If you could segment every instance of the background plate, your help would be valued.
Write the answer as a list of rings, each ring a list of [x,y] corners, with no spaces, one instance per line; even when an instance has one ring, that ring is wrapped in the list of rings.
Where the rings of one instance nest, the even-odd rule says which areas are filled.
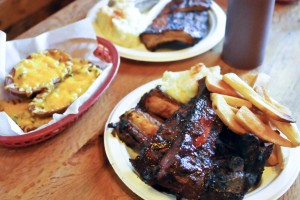
[[[140,87],[130,93],[122,99],[112,112],[107,122],[104,134],[104,142],[106,154],[114,170],[122,181],[135,193],[144,199],[153,200],[158,200],[156,199],[165,200],[175,199],[177,198],[173,195],[161,192],[146,184],[140,179],[129,161],[130,158],[134,158],[136,154],[115,136],[111,135],[112,129],[108,128],[107,124],[113,122],[119,122],[119,116],[131,108],[135,107],[141,96],[160,83],[160,80],[155,80]],[[285,165],[284,169],[280,170],[279,167],[265,167],[261,182],[259,183],[258,187],[247,193],[244,199],[247,200],[259,200],[257,199],[272,200],[277,199],[287,191],[293,183],[297,177],[300,169],[300,148],[290,149],[286,148],[282,148],[284,157]]]
[[[226,20],[226,16],[224,12],[217,4],[213,2],[209,16],[210,26],[208,35],[193,46],[191,47],[179,50],[161,49],[155,52],[148,51],[143,44],[135,48],[126,48],[115,44],[116,47],[120,54],[120,56],[125,58],[142,61],[156,62],[171,61],[180,60],[196,56],[205,52],[209,50],[219,43],[222,39],[224,37]],[[104,0],[99,2],[92,7],[86,16],[90,18],[94,21],[96,18],[96,14],[100,7],[107,5],[108,0]],[[103,37],[97,30],[95,27],[96,35]]]

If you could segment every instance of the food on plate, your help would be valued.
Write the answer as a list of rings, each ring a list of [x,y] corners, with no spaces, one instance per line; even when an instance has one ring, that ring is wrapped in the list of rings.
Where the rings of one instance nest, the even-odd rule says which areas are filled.
[[[257,86],[261,87],[265,87],[265,89],[268,85],[270,81],[270,76],[264,73],[259,73],[257,74],[246,74],[242,76],[242,78],[247,84],[253,88],[256,88]]]
[[[103,36],[111,41],[116,44],[126,47],[132,47],[140,45],[139,35],[144,29],[143,16],[140,12],[135,6],[133,2],[131,3],[116,3],[113,7],[107,6],[101,7],[98,13],[97,12],[97,17],[96,21],[97,27]]]
[[[6,81],[5,90],[22,98],[20,100],[6,101],[1,101],[1,110],[7,113],[21,128],[25,132],[31,131],[51,121],[53,113],[62,113],[76,100],[83,94],[84,94],[101,73],[102,71],[98,66],[86,60],[77,58],[73,58],[65,52],[58,50],[48,50],[30,54],[28,58],[23,60],[11,70],[13,73],[7,76]]]
[[[278,145],[274,145],[273,151],[272,152],[268,160],[267,161],[266,165],[269,166],[278,166],[278,167],[281,171],[284,167],[284,160],[282,150],[280,146]]]
[[[229,105],[227,103],[222,95],[214,93],[211,93],[211,97],[212,103],[213,108],[216,113],[223,122],[226,125],[233,131],[236,133],[241,134],[243,134],[247,132],[243,125],[242,127],[237,121],[236,122],[235,115],[236,115]]]
[[[167,5],[167,8],[163,11],[166,12],[177,12],[194,11],[201,11],[209,9],[213,0],[173,0],[173,2]]]
[[[168,118],[177,110],[178,110],[181,105],[182,104],[164,93],[160,88],[161,87],[158,87],[154,89],[144,95],[137,106],[138,107],[145,111],[149,113],[152,113],[162,118]]]
[[[244,99],[231,96],[226,95],[222,95],[222,96],[225,100],[227,104],[231,106],[241,108],[239,107],[246,106],[248,108],[252,108],[252,103]]]
[[[55,49],[44,51],[35,52],[31,54],[25,59],[19,62],[12,70],[10,74],[6,76],[5,83],[5,89],[9,92],[16,95],[25,97],[26,96],[28,97],[44,90],[51,89],[55,86],[55,84],[63,80],[65,76],[69,73],[71,69],[70,56],[66,52]]]
[[[270,123],[270,119],[253,101],[248,99],[228,84],[229,88],[239,96],[230,96],[210,91],[207,86],[206,77],[213,76],[224,78],[226,75],[221,75],[219,67],[207,68],[202,64],[197,64],[189,70],[178,72],[166,72],[160,85],[143,95],[135,107],[121,115],[119,122],[108,124],[113,129],[112,133],[118,136],[120,140],[133,149],[138,155],[130,160],[130,162],[143,181],[159,190],[174,194],[177,198],[196,199],[242,199],[249,189],[258,185],[266,164],[273,165],[283,165],[283,159],[280,146],[295,147],[297,139],[284,138],[279,130],[274,130]],[[194,87],[196,83],[197,90],[187,88],[188,93],[181,93],[185,85]],[[295,130],[291,137],[300,138]],[[179,101],[179,96],[184,96],[184,101]],[[254,85],[259,87],[260,83],[253,81]]]
[[[5,101],[1,100],[0,103],[0,112],[4,112],[21,128],[24,132],[28,132],[37,128],[47,123],[52,120],[52,117],[40,118],[34,115],[28,110],[28,106],[30,102],[30,100],[23,100]]]
[[[53,89],[40,93],[33,99],[29,105],[29,110],[34,114],[41,117],[50,116],[55,113],[62,113],[66,110],[68,106],[81,96],[97,78],[100,75],[101,71],[98,66],[86,60],[78,59],[72,59],[72,70],[70,74],[60,83]]]
[[[288,140],[282,137],[278,133],[271,129],[271,127],[263,122],[250,110],[246,107],[242,106],[238,111],[235,116],[235,119],[248,130],[253,133],[260,138],[265,141],[267,141],[283,146],[289,147],[293,147],[293,144]]]
[[[162,79],[161,88],[162,91],[170,96],[179,102],[184,103],[186,103],[193,97],[197,94],[198,85],[197,81],[206,76],[209,74],[220,74],[220,67],[218,66],[207,68],[204,64],[200,63],[199,63],[195,65],[189,70],[188,70],[177,72],[172,72],[168,71],[164,72]]]
[[[222,77],[218,76],[217,77],[214,73],[213,75],[210,75],[206,76],[206,85],[209,90],[209,91],[217,93],[231,96],[240,97],[240,95],[235,92],[229,85],[222,80]]]
[[[172,43],[177,42],[184,45],[189,46],[193,45],[206,36],[208,32],[209,22],[209,15],[207,10],[210,8],[212,1],[208,0],[173,0],[165,6],[165,7],[161,12],[145,30],[140,35],[141,40],[148,50],[153,51],[158,48],[160,45],[172,42]]]
[[[248,190],[252,186],[259,181],[266,160],[271,152],[272,148],[271,144],[262,144],[256,137],[251,134],[245,134],[241,136],[236,135],[226,129],[213,111],[209,97],[209,93],[205,87],[205,83],[199,86],[199,94],[187,104],[181,108],[164,123],[153,137],[151,145],[147,146],[141,150],[136,158],[131,160],[134,167],[144,181],[156,188],[160,188],[165,191],[175,194],[177,198],[196,199],[241,199]],[[206,139],[200,138],[206,134]]]
[[[223,75],[223,80],[239,93],[246,99],[248,100],[254,105],[271,118],[272,118],[279,121],[288,122],[295,122],[295,120],[288,114],[290,113],[283,113],[279,110],[277,109],[271,104],[265,100],[259,94],[255,92],[255,90],[235,74],[231,73],[230,73]]]
[[[129,1],[118,0],[114,1],[110,1],[108,5],[102,6],[98,11],[94,23],[95,31],[107,39],[118,45],[129,48],[139,47],[140,45],[144,45],[148,50],[153,51],[159,48],[163,45],[167,45],[168,48],[181,48],[193,45],[206,36],[209,30],[209,16],[208,11],[213,0],[161,0],[139,1]]]
[[[134,108],[126,112],[121,116],[120,117],[120,123],[110,124],[111,128],[112,127],[116,130],[115,134],[117,134],[120,139],[125,142],[128,146],[137,151],[141,150],[144,146],[149,145],[152,137],[157,131],[159,127],[161,124],[162,120],[138,108]]]

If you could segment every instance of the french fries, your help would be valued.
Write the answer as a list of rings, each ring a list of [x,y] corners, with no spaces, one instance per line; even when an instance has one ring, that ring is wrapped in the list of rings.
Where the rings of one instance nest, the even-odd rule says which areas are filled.
[[[206,76],[206,81],[205,79],[207,89],[211,92],[227,95],[236,97],[240,97],[231,87],[222,80],[222,76],[218,77],[214,75],[210,75]]]
[[[258,87],[258,86],[261,87],[265,87],[265,89],[268,85],[270,81],[270,76],[264,73],[260,73],[256,74],[247,74],[243,76],[242,77],[242,78],[247,84],[253,88]]]
[[[249,130],[258,137],[263,140],[282,146],[289,147],[293,147],[294,145],[288,140],[282,137],[277,133],[273,130],[272,130],[270,126],[264,123],[250,110],[246,107],[242,106],[237,113],[236,112],[235,118],[238,122]]]
[[[248,107],[246,108],[250,108],[252,107],[252,103],[246,100],[239,98],[226,95],[223,95],[224,99],[225,99],[226,103],[233,107],[239,107],[237,108],[244,106]]]
[[[274,145],[274,146],[273,150],[266,164],[269,166],[277,166],[280,168],[278,169],[283,169],[284,165],[284,161],[282,151],[280,146],[278,145]]]
[[[278,154],[276,146],[277,146],[279,145],[274,145],[274,146],[273,150],[268,159],[266,164],[269,166],[275,166],[280,163],[279,162]]]
[[[244,128],[237,123],[235,119],[235,114],[232,110],[231,108],[226,102],[222,95],[214,93],[211,93],[211,97],[212,103],[213,108],[217,114],[226,126],[227,126],[233,131],[236,133],[241,134],[243,134],[247,132]]]
[[[281,112],[283,113],[287,113],[287,114],[291,115],[292,111],[291,113],[290,109],[285,106],[282,105],[274,99],[268,95],[267,90],[266,91],[265,87],[261,87],[262,94],[265,100],[271,104],[277,109]]]
[[[273,126],[274,126],[280,131],[292,142],[294,146],[299,146],[300,144],[300,134],[299,129],[298,129],[296,124],[294,123],[282,122],[269,118],[271,119],[269,119]],[[291,111],[288,108],[282,105],[275,100],[271,97],[268,94],[265,88],[263,87],[257,87],[264,99],[270,103],[282,112],[289,113],[290,115]]]
[[[295,122],[295,121],[289,114],[283,113],[282,113],[268,102],[265,99],[255,92],[253,88],[252,88],[235,74],[233,73],[229,73],[224,75],[223,76],[223,80],[240,94],[246,99],[248,100],[259,109],[264,113],[271,118],[278,121],[287,122]]]
[[[280,131],[292,142],[294,146],[299,146],[300,144],[300,133],[298,128],[296,124],[294,123],[281,122],[271,119],[270,118],[270,122]]]
[[[255,135],[262,140],[274,144],[274,149],[268,161],[268,166],[279,166],[282,168],[284,164],[281,146],[288,147],[295,147],[300,146],[300,132],[295,123],[295,121],[291,116],[291,111],[286,107],[282,105],[268,95],[266,88],[269,82],[270,78],[268,75],[261,73],[256,75],[252,74],[244,76],[242,81],[236,74],[228,73],[228,74],[217,76],[206,76],[206,85],[211,94],[211,99],[213,107],[216,113],[226,126],[234,132],[238,134],[251,133]],[[281,133],[287,137],[282,137]],[[274,127],[278,130],[273,130]]]

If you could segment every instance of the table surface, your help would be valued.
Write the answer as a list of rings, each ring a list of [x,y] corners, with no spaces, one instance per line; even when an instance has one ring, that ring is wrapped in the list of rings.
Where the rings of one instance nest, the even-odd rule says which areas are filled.
[[[119,72],[111,85],[97,103],[74,124],[62,133],[49,140],[27,148],[11,149],[0,147],[0,199],[105,199],[140,199],[131,190],[126,187],[116,174],[108,161],[104,151],[103,138],[105,123],[113,108],[126,94],[145,83],[158,78],[167,70],[175,71],[184,70],[198,62],[202,62],[209,66],[221,65],[222,73],[233,72],[240,74],[251,72],[265,72],[272,77],[269,89],[272,96],[292,109],[299,126],[300,116],[300,105],[298,101],[300,93],[300,4],[276,4],[265,59],[263,65],[251,71],[233,69],[224,62],[220,56],[222,49],[222,41],[210,51],[192,58],[174,62],[152,63],[134,61],[122,58]],[[35,36],[41,33],[76,21],[85,17],[88,11],[98,0],[77,0],[24,33],[18,37],[23,38]],[[292,186],[280,199],[300,199],[300,175]],[[227,0],[215,0],[226,11]],[[125,82],[127,87],[122,87]]]

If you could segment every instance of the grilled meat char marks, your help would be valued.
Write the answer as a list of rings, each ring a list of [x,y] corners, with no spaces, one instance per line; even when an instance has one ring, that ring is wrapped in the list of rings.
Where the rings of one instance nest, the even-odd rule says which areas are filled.
[[[161,91],[159,86],[144,94],[136,107],[136,108],[131,109],[120,116],[120,121],[117,123],[111,123],[107,126],[114,129],[113,133],[117,135],[124,143],[136,151],[140,151],[144,147],[149,145],[152,137],[157,131],[160,125],[165,119],[170,117],[176,110],[178,110],[181,104]]]
[[[207,35],[208,29],[208,18],[209,18],[207,9],[210,7],[211,1],[193,0],[194,1],[180,0],[175,0],[166,5],[160,14],[144,32],[140,36],[141,40],[145,45],[148,50],[153,51],[161,45],[166,43],[175,42],[189,46],[193,45]]]
[[[205,181],[206,177],[213,169],[213,163],[210,158],[214,155],[215,147],[215,139],[220,131],[222,126],[212,108],[208,90],[206,89],[203,80],[199,87],[200,92],[198,96],[194,98],[187,104],[182,107],[171,116],[165,123],[161,125],[156,135],[153,135],[152,144],[141,151],[139,156],[131,161],[136,170],[147,183],[156,187],[164,188],[178,196],[183,196],[187,198],[196,198],[206,192]],[[203,134],[208,129],[210,129],[206,143],[200,147],[195,146],[196,139]]]
[[[139,102],[137,106],[139,108],[145,112],[154,114],[160,118],[165,119],[169,118],[172,114],[180,108],[181,104],[166,94],[161,91],[160,86],[157,86],[157,87],[153,89],[149,92],[144,94]]]
[[[167,4],[165,8],[162,10],[161,14],[164,14],[178,12],[195,11],[199,11],[208,10],[210,7],[212,3],[212,0],[172,0],[171,2]]]
[[[219,119],[212,108],[210,98],[210,94],[206,88],[204,79],[199,81],[199,88],[197,96],[188,103],[180,106],[166,95],[162,94],[158,87],[143,96],[135,109],[127,111],[137,113],[148,113],[148,115],[141,115],[146,118],[139,118],[144,122],[148,121],[151,124],[143,127],[135,117],[130,117],[128,112],[121,116],[119,123],[111,124],[119,136],[119,138],[127,144],[132,146],[138,153],[137,157],[130,160],[133,166],[143,181],[159,190],[165,191],[176,195],[177,198],[198,199],[242,199],[248,190],[257,184],[261,178],[264,168],[265,163],[269,157],[273,149],[273,145],[262,141],[252,134],[248,133],[243,135],[238,135],[229,130]],[[157,107],[156,102],[160,102],[166,109],[162,109],[155,113],[152,107]],[[180,108],[168,117],[168,113],[176,107]],[[152,118],[158,119],[159,123],[154,124]],[[153,124],[157,132],[153,133]]]
[[[162,122],[162,120],[148,113],[144,112],[140,108],[135,108],[128,111],[121,115],[119,123],[112,123],[107,126],[114,129],[113,133],[117,135],[124,143],[136,151],[141,150],[144,146],[148,146],[150,144],[152,136],[156,133],[159,127]]]
[[[216,149],[215,154],[212,158],[214,165],[213,173],[208,175],[207,184],[208,186],[206,196],[207,199],[242,199],[247,191],[252,187],[258,184],[261,178],[265,164],[269,157],[273,149],[273,144],[263,142],[253,134],[249,133],[238,135],[234,133],[224,126],[216,140]]]
[[[197,96],[191,100],[188,104],[184,105],[162,124],[157,132],[153,137],[150,144],[143,148],[135,159],[130,160],[134,167],[142,179],[147,183],[160,190],[175,194],[179,198],[183,197],[189,199],[242,199],[247,191],[258,183],[261,177],[265,163],[272,151],[273,145],[263,142],[252,134],[237,135],[224,126],[212,109],[209,94],[202,79],[199,83],[199,92]],[[203,135],[207,136],[206,141],[199,146],[197,139]]]

